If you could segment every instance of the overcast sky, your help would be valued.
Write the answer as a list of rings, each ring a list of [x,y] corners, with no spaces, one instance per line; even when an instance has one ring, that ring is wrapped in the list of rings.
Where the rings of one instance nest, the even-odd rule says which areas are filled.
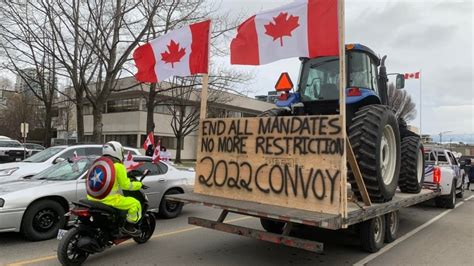
[[[368,1],[346,0],[346,43],[361,43],[370,47],[381,56],[388,55],[386,63],[388,72],[401,72],[399,73],[422,71],[422,130],[424,134],[437,134],[442,131],[451,131],[455,134],[474,134],[474,97],[473,74],[473,0],[458,1],[454,0],[436,1],[400,1],[374,0]],[[249,89],[253,91],[252,95],[263,94],[272,89],[280,73],[287,70],[295,83],[298,77],[299,63],[298,59],[288,59],[257,67],[245,66],[234,66],[239,69],[254,71],[256,77],[249,85]],[[222,10],[241,11],[250,16],[260,11],[277,7],[293,1],[275,0],[222,0]],[[407,80],[405,88],[417,105],[417,118],[411,123],[419,128],[420,121],[420,80]]]

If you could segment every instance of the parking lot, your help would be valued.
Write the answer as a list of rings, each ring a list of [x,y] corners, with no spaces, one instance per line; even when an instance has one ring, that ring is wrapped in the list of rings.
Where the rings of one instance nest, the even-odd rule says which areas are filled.
[[[458,200],[455,210],[438,209],[430,202],[400,210],[400,235],[398,240],[386,246],[378,253],[370,254],[360,250],[358,237],[349,230],[335,232],[305,228],[296,228],[292,234],[307,236],[311,239],[324,242],[324,254],[317,254],[233,235],[187,225],[187,217],[194,216],[215,219],[219,214],[218,210],[196,205],[186,205],[181,216],[168,220],[158,219],[155,234],[149,242],[143,245],[138,245],[130,241],[114,247],[100,254],[89,257],[85,264],[110,265],[119,264],[150,265],[154,264],[171,265],[283,265],[319,264],[324,265],[361,264],[377,265],[414,264],[447,265],[468,265],[474,262],[472,247],[474,236],[472,224],[474,217],[474,192],[465,192],[464,200]],[[19,233],[2,233],[0,237],[0,265],[59,265],[56,257],[57,239],[39,242],[29,242],[23,239]],[[237,215],[230,215],[226,221],[236,224],[260,228],[258,219]]]

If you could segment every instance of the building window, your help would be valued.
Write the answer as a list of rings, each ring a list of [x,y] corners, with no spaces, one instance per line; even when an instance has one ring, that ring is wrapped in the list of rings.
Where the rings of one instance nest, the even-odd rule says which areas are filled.
[[[132,98],[134,99],[129,99],[111,100],[107,102],[107,113],[123,112],[138,111],[139,111],[140,105],[140,98]]]
[[[113,141],[115,141],[120,142],[123,146],[132,147],[136,147],[137,145],[137,135],[133,134],[128,134],[126,135],[107,135],[105,136],[106,142]]]

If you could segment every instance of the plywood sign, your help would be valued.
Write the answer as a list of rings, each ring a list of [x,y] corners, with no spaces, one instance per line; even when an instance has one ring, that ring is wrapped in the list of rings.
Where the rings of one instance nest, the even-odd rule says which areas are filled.
[[[229,119],[206,119],[201,121],[196,172],[195,192],[203,194],[315,211],[323,211],[329,213],[341,213],[341,183],[341,178],[345,178],[345,173],[341,175],[342,156],[344,152],[345,144],[342,135],[342,128],[339,115],[331,116],[306,116],[272,117]]]

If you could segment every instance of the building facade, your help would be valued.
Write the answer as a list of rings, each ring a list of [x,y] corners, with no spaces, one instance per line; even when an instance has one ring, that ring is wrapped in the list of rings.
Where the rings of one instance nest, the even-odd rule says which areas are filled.
[[[133,77],[118,80],[117,88],[130,88],[112,94],[106,103],[102,118],[103,142],[115,140],[127,146],[141,148],[147,134],[146,130],[147,116],[147,96],[149,92],[149,86],[139,86]],[[154,120],[155,128],[154,133],[156,137],[161,139],[161,145],[169,149],[174,159],[178,143],[171,125],[176,110],[173,106],[178,102],[186,102],[184,109],[185,114],[199,110],[200,101],[199,96],[200,92],[196,90],[192,91],[185,99],[178,97],[174,91],[169,90],[159,93],[156,97],[156,104],[154,108]],[[218,96],[220,100],[208,102],[208,116],[215,117],[247,117],[256,116],[262,112],[274,107],[274,105],[251,98],[227,92],[220,91]],[[197,130],[184,137],[182,144],[181,155],[182,160],[195,160],[197,149]],[[84,126],[85,142],[92,142],[93,122],[92,105],[84,104]],[[69,122],[68,132],[64,132],[65,126],[58,126],[58,137],[73,136],[75,129],[75,113]],[[65,118],[64,108],[60,108],[59,118]],[[213,93],[209,92],[211,98]]]

